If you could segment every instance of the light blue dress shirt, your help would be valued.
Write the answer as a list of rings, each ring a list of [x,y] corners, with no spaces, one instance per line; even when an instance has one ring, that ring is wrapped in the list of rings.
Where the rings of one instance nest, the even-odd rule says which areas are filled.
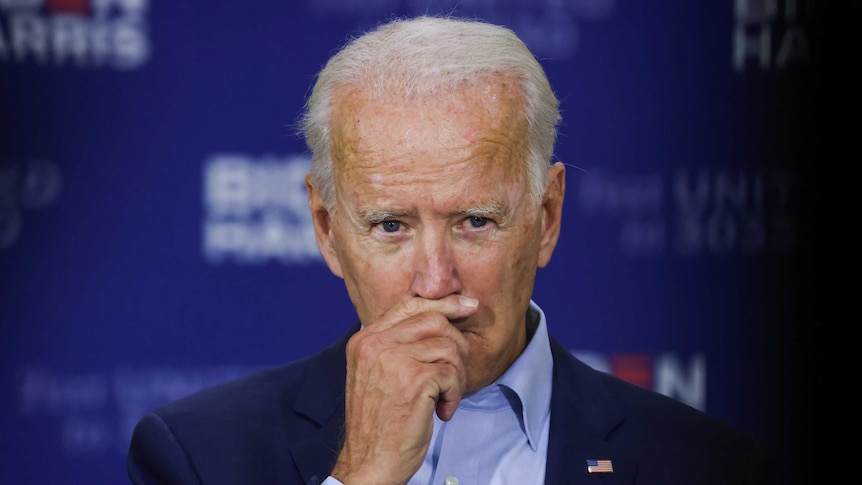
[[[540,484],[544,482],[550,419],[550,406],[553,365],[545,317],[541,309],[531,300],[529,308],[539,316],[539,323],[530,341],[523,352],[504,374],[491,385],[462,400],[452,419],[446,423],[434,415],[434,428],[428,452],[420,468],[409,481],[408,485],[509,485]],[[321,485],[340,485],[339,481],[329,476]]]

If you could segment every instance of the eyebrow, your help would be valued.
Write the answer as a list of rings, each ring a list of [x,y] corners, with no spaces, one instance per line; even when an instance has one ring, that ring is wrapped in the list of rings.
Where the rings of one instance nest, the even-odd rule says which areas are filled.
[[[506,221],[510,214],[509,207],[506,202],[496,201],[492,201],[459,210],[454,214],[464,217],[482,217],[492,219],[501,222]],[[356,218],[370,224],[378,224],[387,220],[398,219],[414,215],[415,211],[406,211],[372,208],[360,208],[353,212]]]
[[[458,213],[466,217],[483,217],[493,219],[497,221],[505,221],[509,216],[510,212],[508,203],[500,201],[491,201],[461,210]]]
[[[370,208],[360,208],[354,212],[355,216],[359,219],[371,224],[377,224],[388,220],[400,218],[410,215],[410,212]]]

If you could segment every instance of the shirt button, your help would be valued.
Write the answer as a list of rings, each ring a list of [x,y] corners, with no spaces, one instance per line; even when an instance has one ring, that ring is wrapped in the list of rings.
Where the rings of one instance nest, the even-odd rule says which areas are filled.
[[[451,475],[445,478],[444,484],[447,485],[458,485],[459,483],[458,479]]]

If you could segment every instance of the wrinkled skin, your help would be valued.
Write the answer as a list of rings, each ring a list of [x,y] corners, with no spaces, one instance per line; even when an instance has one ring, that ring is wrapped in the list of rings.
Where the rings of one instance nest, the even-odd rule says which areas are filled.
[[[446,421],[452,417],[462,396],[476,391],[496,380],[520,354],[527,343],[526,315],[537,269],[548,263],[558,238],[565,183],[562,163],[549,166],[549,185],[541,204],[530,198],[525,178],[525,124],[514,85],[499,77],[477,82],[445,97],[371,100],[357,89],[343,88],[331,122],[337,203],[331,214],[308,178],[307,185],[318,245],[332,273],[342,278],[364,328],[351,339],[347,348],[346,420],[345,440],[332,475],[346,484],[404,484],[418,469],[427,451],[433,428],[433,412]]]

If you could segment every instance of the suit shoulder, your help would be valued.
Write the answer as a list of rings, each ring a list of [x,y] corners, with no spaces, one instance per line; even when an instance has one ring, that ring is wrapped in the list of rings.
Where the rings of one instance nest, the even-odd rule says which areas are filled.
[[[576,443],[570,447],[592,443],[611,455],[621,469],[637,470],[640,483],[699,483],[707,484],[742,483],[772,483],[772,458],[751,435],[714,416],[654,391],[637,386],[608,373],[594,369],[576,358],[561,346],[552,344],[555,362],[555,376],[552,398],[551,420],[557,419],[565,430],[580,429],[577,439],[568,437],[567,431],[557,432],[556,441]]]
[[[259,411],[258,407],[269,403],[289,401],[301,383],[309,364],[309,358],[274,367],[258,370],[247,375],[207,387],[165,405],[154,411],[166,420],[175,415],[187,415],[191,412],[221,414],[226,412],[235,413],[245,410],[250,412]]]
[[[640,419],[661,427],[673,427],[691,432],[701,432],[709,434],[728,436],[728,438],[746,440],[747,436],[741,430],[718,418],[682,402],[652,390],[643,388],[601,371],[594,371],[600,374],[599,378],[603,380],[606,387],[626,409],[627,414],[634,419]]]
[[[679,433],[688,433],[690,438],[707,439],[724,439],[742,444],[750,441],[748,435],[732,425],[710,414],[655,391],[643,388],[613,375],[593,368],[582,362],[560,346],[555,351],[556,355],[555,366],[559,365],[568,379],[574,380],[570,389],[573,394],[569,402],[576,403],[589,415],[604,417],[610,424],[618,419],[624,419],[624,428],[637,430],[658,439],[662,436],[672,436]]]
[[[312,396],[331,400],[343,394],[343,387],[346,365],[344,350],[347,340],[359,328],[357,323],[342,339],[313,355],[278,366],[255,371],[247,375],[200,390],[157,409],[153,411],[170,424],[173,419],[181,416],[184,420],[194,416],[199,420],[212,418],[223,420],[225,416],[234,416],[238,421],[244,416],[258,421],[268,413],[283,415],[287,409],[292,409],[298,405],[298,412],[309,411],[314,418],[319,412]]]

